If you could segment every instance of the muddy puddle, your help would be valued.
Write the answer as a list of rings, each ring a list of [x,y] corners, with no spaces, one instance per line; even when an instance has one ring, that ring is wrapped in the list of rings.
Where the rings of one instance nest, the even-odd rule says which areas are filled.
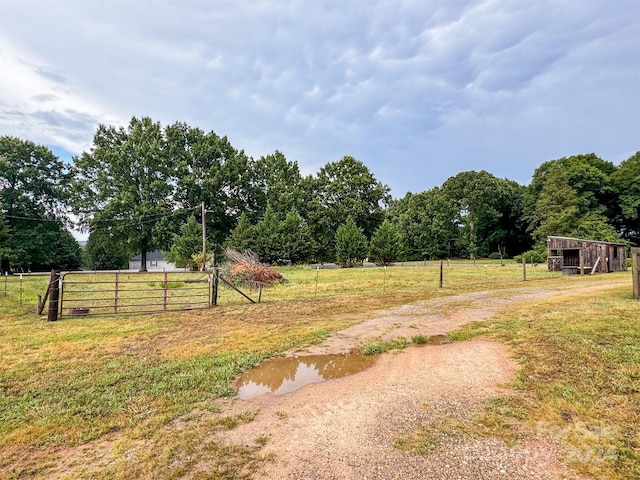
[[[297,390],[305,385],[343,377],[360,372],[372,366],[377,360],[377,356],[356,354],[315,355],[281,358],[266,361],[258,366],[244,373],[236,380],[235,385],[238,389],[238,395],[240,399],[247,400],[268,392],[280,395]]]

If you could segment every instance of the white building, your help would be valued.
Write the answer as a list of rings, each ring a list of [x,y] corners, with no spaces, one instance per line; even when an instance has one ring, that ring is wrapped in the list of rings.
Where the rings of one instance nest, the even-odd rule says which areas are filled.
[[[151,252],[147,252],[146,259],[146,267],[148,271],[176,270],[176,266],[173,264],[168,262],[161,251],[155,251]],[[137,254],[129,259],[129,270],[140,270],[141,266],[141,254]]]

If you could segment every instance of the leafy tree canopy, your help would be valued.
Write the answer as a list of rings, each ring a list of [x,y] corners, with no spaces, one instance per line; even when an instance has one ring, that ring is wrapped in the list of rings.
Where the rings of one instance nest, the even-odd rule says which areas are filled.
[[[439,258],[456,254],[452,249],[459,238],[458,226],[455,221],[457,213],[455,206],[438,186],[430,190],[416,194],[409,193],[402,199],[393,202],[389,208],[388,217],[397,227],[403,237],[409,259],[420,260],[427,258]]]
[[[24,270],[58,268],[71,269],[80,266],[80,247],[66,229],[69,224],[66,214],[67,186],[70,176],[67,167],[47,148],[15,137],[3,136],[0,139],[0,210],[2,214],[2,229],[4,233],[0,237],[0,251],[1,271],[10,271],[12,266]]]
[[[350,156],[346,156],[336,162],[331,162],[322,167],[316,177],[307,179],[303,184],[307,189],[310,199],[303,214],[311,226],[313,234],[319,246],[318,261],[331,261],[335,257],[334,242],[336,229],[350,216],[358,227],[362,229],[365,236],[369,238],[384,220],[384,208],[390,200],[389,187],[378,181],[367,167],[361,162]]]
[[[624,237],[630,240],[637,245],[640,244],[640,151],[620,163],[619,168],[612,174],[612,183],[617,194],[619,209],[618,216],[616,224]]]
[[[241,221],[233,233],[231,245],[237,246],[245,243],[245,247],[257,254],[262,262],[273,264],[296,264],[306,262],[311,258],[315,248],[315,244],[308,226],[295,209],[291,209],[284,218],[278,214],[268,205],[264,218],[253,227],[247,228]]]
[[[545,174],[546,180],[537,198],[531,219],[531,227],[533,231],[533,235],[539,244],[545,243],[548,235],[569,236],[578,227],[580,215],[579,204],[579,197],[569,184],[567,176],[560,164],[552,164]]]
[[[111,238],[106,230],[92,231],[89,237],[83,253],[83,264],[88,268],[94,270],[115,270],[128,268],[129,255],[119,247],[112,237]]]
[[[558,169],[563,171],[569,186],[575,191],[578,196],[577,206],[581,216],[593,211],[602,213],[610,219],[614,215],[616,201],[615,192],[612,180],[612,176],[616,169],[612,163],[601,159],[591,152],[590,154],[576,155],[546,162],[536,169],[529,188],[530,192],[529,207],[533,206],[545,185]]]
[[[207,238],[216,245],[221,245],[232,230],[236,226],[240,216],[244,212],[253,221],[257,221],[264,210],[260,207],[253,163],[245,153],[234,148],[226,137],[220,137],[213,132],[205,133],[200,129],[190,127],[183,123],[177,123],[166,128],[169,157],[176,166],[176,186],[175,199],[185,210],[196,209],[204,202],[207,211],[206,220]]]
[[[300,212],[302,206],[301,189],[302,178],[296,161],[287,161],[284,155],[277,150],[274,154],[263,156],[254,163],[257,203],[265,208],[269,204],[277,214],[285,215],[293,209]]]
[[[508,180],[502,180],[485,171],[467,171],[450,178],[442,185],[442,192],[455,207],[455,215],[452,221],[460,227],[460,236],[457,243],[462,246],[472,258],[477,255],[485,256],[498,249],[498,245],[513,244],[522,233],[517,231],[523,227],[518,224],[513,212],[514,206],[517,213],[522,204],[521,197],[523,192],[517,188],[517,184]]]
[[[92,150],[75,159],[75,172],[76,212],[89,228],[104,230],[129,253],[142,252],[142,269],[146,268],[146,252],[167,246],[169,239],[169,230],[165,223],[172,213],[174,205],[173,180],[175,176],[174,162],[170,157],[166,139],[159,123],[154,123],[148,116],[140,119],[133,117],[126,129],[100,125],[94,137]]]

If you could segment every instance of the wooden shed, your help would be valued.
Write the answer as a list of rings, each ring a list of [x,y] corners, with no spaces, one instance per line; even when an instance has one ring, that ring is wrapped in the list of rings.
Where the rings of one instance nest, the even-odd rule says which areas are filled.
[[[589,273],[594,270],[603,273],[613,272],[626,270],[626,248],[625,244],[555,236],[549,236],[547,240],[548,252],[548,267],[550,271],[562,271],[567,274],[580,273],[582,267],[582,273]]]

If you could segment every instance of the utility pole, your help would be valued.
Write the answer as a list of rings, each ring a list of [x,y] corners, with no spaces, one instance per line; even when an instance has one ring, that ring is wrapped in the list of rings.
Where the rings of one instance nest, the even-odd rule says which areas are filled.
[[[200,271],[206,272],[206,224],[205,217],[206,211],[205,206],[205,202],[203,201],[201,206],[202,210],[202,270]]]

